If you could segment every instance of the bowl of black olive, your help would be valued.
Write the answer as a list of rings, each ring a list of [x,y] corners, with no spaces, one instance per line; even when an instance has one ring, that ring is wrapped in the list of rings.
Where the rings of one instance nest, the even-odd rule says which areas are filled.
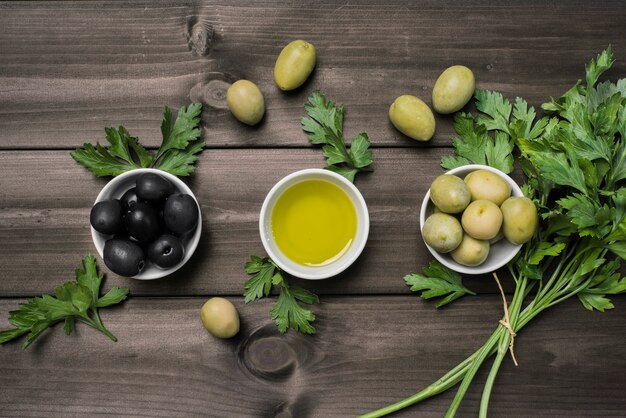
[[[106,184],[99,194],[90,213],[90,222],[93,241],[106,266],[113,272],[121,276],[144,280],[158,279],[176,271],[188,261],[196,249],[202,229],[200,207],[194,195],[187,185],[175,176],[162,170],[146,168],[132,170],[119,175]]]

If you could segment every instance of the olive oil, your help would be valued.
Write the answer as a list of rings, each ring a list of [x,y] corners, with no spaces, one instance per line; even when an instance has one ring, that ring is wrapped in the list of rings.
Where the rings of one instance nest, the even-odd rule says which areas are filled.
[[[341,188],[327,181],[321,180],[306,180],[289,187],[278,199],[271,213],[271,229],[276,244],[283,254],[293,261],[299,264],[313,267],[327,265],[341,257],[349,248],[355,238],[357,225],[356,210],[351,200]]]

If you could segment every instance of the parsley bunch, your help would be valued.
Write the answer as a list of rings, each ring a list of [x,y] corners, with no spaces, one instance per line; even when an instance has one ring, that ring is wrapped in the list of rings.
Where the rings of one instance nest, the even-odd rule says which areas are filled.
[[[122,126],[118,128],[105,128],[106,138],[110,145],[107,149],[98,142],[94,146],[86,142],[83,147],[71,152],[71,156],[79,163],[98,176],[116,176],[124,172],[138,168],[158,168],[177,176],[187,176],[193,172],[197,156],[203,149],[205,142],[200,138],[201,134],[200,123],[201,103],[193,103],[187,108],[181,106],[173,123],[171,110],[166,106],[161,127],[162,143],[154,156],[143,146],[139,143],[138,138],[131,136],[127,130]]]
[[[117,304],[126,299],[129,290],[125,288],[113,287],[104,295],[100,297],[100,289],[104,274],[98,272],[95,257],[88,255],[82,261],[82,269],[75,270],[76,280],[67,282],[55,289],[55,296],[45,295],[29,299],[26,303],[20,304],[18,309],[9,313],[9,321],[15,328],[0,331],[0,345],[28,333],[23,349],[27,347],[48,328],[58,322],[64,321],[65,334],[70,335],[74,329],[76,321],[82,322],[100,331],[106,335],[113,341],[117,341],[116,337],[105,328],[100,317],[98,309]]]
[[[361,171],[372,171],[372,153],[369,139],[366,133],[359,133],[352,141],[349,152],[346,147],[343,132],[343,121],[344,107],[327,100],[318,90],[311,94],[305,107],[309,117],[302,118],[301,123],[302,128],[308,135],[309,143],[314,144],[323,144],[322,150],[326,160],[326,168],[345,177],[353,183],[357,173]]]
[[[316,330],[311,323],[315,320],[315,316],[311,310],[303,308],[299,302],[310,304],[320,303],[318,296],[300,287],[290,285],[283,276],[282,272],[271,259],[252,256],[250,261],[245,264],[245,272],[252,276],[244,285],[245,303],[249,303],[258,299],[269,296],[273,286],[279,286],[280,293],[270,313],[271,317],[275,322],[280,332],[285,333],[289,327],[297,331],[307,334],[314,334]]]
[[[479,417],[486,417],[493,386],[501,364],[510,346],[513,333],[517,333],[540,313],[572,297],[576,297],[586,309],[603,312],[614,307],[608,296],[626,292],[626,279],[620,276],[620,261],[626,258],[626,80],[598,82],[599,77],[613,64],[612,51],[609,47],[586,65],[586,83],[579,82],[561,97],[541,106],[548,115],[536,121],[536,111],[519,97],[513,105],[496,92],[478,91],[476,95],[478,115],[458,114],[455,120],[455,128],[460,137],[454,140],[456,156],[442,158],[442,167],[447,168],[472,162],[490,164],[507,172],[511,172],[513,159],[511,152],[514,148],[519,152],[521,166],[529,181],[522,188],[526,196],[534,200],[540,215],[540,225],[535,235],[507,267],[517,286],[508,308],[510,331],[504,325],[499,325],[485,344],[466,359],[424,390],[404,400],[363,416],[380,417],[460,385],[445,417],[454,417],[475,375],[488,358],[495,357],[483,389]],[[444,274],[429,272],[437,284],[449,277],[449,272]],[[419,285],[413,290],[423,290],[425,286]]]

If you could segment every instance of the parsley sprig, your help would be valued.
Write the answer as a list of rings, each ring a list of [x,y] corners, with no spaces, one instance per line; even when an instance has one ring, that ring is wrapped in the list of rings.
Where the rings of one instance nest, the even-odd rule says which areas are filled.
[[[577,298],[585,309],[602,312],[614,307],[610,296],[626,292],[626,279],[621,274],[620,264],[626,257],[626,80],[597,82],[614,61],[610,47],[586,65],[585,85],[580,80],[562,96],[541,106],[547,115],[537,120],[535,110],[518,97],[513,104],[498,92],[476,91],[478,115],[458,114],[455,120],[455,128],[460,136],[454,142],[456,156],[442,159],[442,167],[447,168],[472,162],[488,164],[507,172],[512,170],[513,148],[520,156],[520,164],[528,182],[522,186],[524,194],[535,202],[540,216],[540,226],[532,239],[524,245],[518,257],[506,265],[515,283],[515,291],[508,305],[506,322],[496,329],[485,344],[429,387],[404,400],[363,416],[379,417],[421,401],[459,384],[458,390],[445,416],[454,416],[477,372],[492,355],[494,360],[484,385],[479,414],[483,418],[487,416],[490,396],[500,367],[516,334],[543,311],[571,298]]]
[[[302,118],[301,125],[304,131],[308,134],[308,138],[311,144],[323,144],[322,150],[327,164],[325,168],[335,172],[345,177],[353,183],[357,173],[361,171],[372,171],[372,153],[367,133],[360,133],[353,139],[349,150],[347,149],[343,133],[343,124],[344,106],[336,104],[328,100],[318,90],[311,94],[305,107],[309,117]]]
[[[284,333],[290,328],[306,334],[314,334],[316,330],[311,323],[316,319],[312,311],[301,306],[299,302],[307,304],[319,304],[319,297],[305,289],[289,284],[282,272],[271,259],[252,256],[250,261],[246,263],[244,268],[247,273],[252,276],[244,285],[244,290],[245,303],[249,303],[269,295],[274,285],[279,287],[279,295],[269,315],[275,322],[280,332]]]
[[[188,176],[194,171],[196,161],[205,144],[200,137],[202,133],[200,126],[201,103],[193,103],[187,107],[181,106],[173,123],[172,111],[166,105],[161,126],[162,142],[155,156],[139,143],[138,138],[131,136],[124,126],[116,128],[105,128],[106,138],[110,145],[107,149],[98,142],[94,145],[87,143],[82,147],[70,153],[76,161],[98,176],[116,176],[124,172],[138,168],[158,168],[178,176]]]
[[[439,308],[458,299],[466,294],[475,295],[474,292],[466,288],[463,284],[461,275],[448,268],[434,259],[428,266],[423,269],[421,274],[415,273],[410,273],[404,277],[405,283],[409,286],[411,291],[418,292],[422,292],[421,297],[425,299],[429,299],[442,296],[446,296],[437,301],[436,307]]]
[[[89,255],[82,260],[82,268],[75,271],[76,280],[67,282],[55,289],[55,295],[44,295],[29,299],[26,303],[20,304],[18,309],[10,312],[8,321],[15,327],[11,329],[0,331],[0,344],[8,342],[21,336],[27,334],[23,348],[27,348],[48,328],[63,320],[65,333],[69,336],[74,329],[76,321],[82,322],[100,331],[106,335],[114,342],[118,339],[104,327],[98,309],[117,304],[126,299],[129,290],[125,288],[113,287],[104,295],[100,297],[100,288],[105,274],[98,272],[95,257]]]
[[[523,138],[531,140],[537,138],[543,131],[548,122],[548,118],[544,117],[533,123],[536,117],[536,112],[533,106],[529,107],[526,101],[518,97],[513,105],[498,92],[483,90],[477,90],[475,94],[476,106],[480,113],[475,117],[468,113],[456,113],[454,120],[454,129],[459,136],[452,140],[456,156],[443,156],[440,165],[445,169],[451,169],[469,164],[479,164],[491,166],[508,174],[512,172],[514,158],[512,153],[516,140]]]

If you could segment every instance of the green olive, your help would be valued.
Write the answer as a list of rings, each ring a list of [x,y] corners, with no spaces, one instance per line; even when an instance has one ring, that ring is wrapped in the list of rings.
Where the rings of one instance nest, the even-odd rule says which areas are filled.
[[[240,326],[239,317],[235,306],[229,301],[223,298],[215,297],[208,300],[201,308],[201,318],[204,326],[213,336],[220,338],[231,338],[239,332]]]
[[[226,97],[228,106],[232,114],[240,121],[249,125],[255,125],[262,119],[265,111],[265,105],[262,93],[255,83],[247,80],[238,80],[229,87]]]
[[[512,243],[517,245],[525,243],[531,239],[538,225],[538,220],[537,209],[534,203],[531,199],[524,197],[512,197],[504,201],[501,206],[501,210],[503,215],[503,231],[505,238]]]
[[[435,131],[435,119],[430,107],[420,99],[414,96],[408,95],[402,95],[395,99],[389,109],[389,118],[391,122],[399,131],[413,139],[420,141],[427,141],[431,139]]]
[[[437,177],[432,183],[430,189],[430,198],[437,208],[443,212],[453,214],[462,212],[470,202],[471,196],[463,180],[456,176],[448,174],[444,174]]]
[[[471,98],[474,93],[475,87],[475,79],[472,71],[467,67],[460,65],[456,65],[448,68],[439,76],[435,83],[432,93],[432,101],[434,109],[439,113],[444,114],[454,113],[464,107]]]
[[[295,89],[302,85],[307,79],[315,67],[316,61],[316,51],[313,45],[303,40],[295,40],[285,46],[277,58],[274,69],[274,81],[281,90],[286,91]]]
[[[484,199],[489,200],[499,206],[511,195],[511,186],[501,177],[493,172],[482,169],[479,169],[468,174],[464,180],[471,194],[473,200],[479,200]]]
[[[487,259],[490,249],[490,245],[488,241],[478,240],[473,238],[467,234],[465,234],[461,242],[457,248],[450,253],[454,261],[465,266],[476,266],[482,264]]]
[[[455,249],[460,243],[463,236],[463,230],[458,220],[453,216],[443,213],[434,213],[425,220],[422,230],[422,235],[426,243],[437,251],[442,253],[446,253]]]
[[[465,232],[474,238],[481,240],[491,240],[497,235],[501,228],[503,215],[499,207],[491,201],[482,199],[471,202],[464,211],[462,217],[462,225]]]

